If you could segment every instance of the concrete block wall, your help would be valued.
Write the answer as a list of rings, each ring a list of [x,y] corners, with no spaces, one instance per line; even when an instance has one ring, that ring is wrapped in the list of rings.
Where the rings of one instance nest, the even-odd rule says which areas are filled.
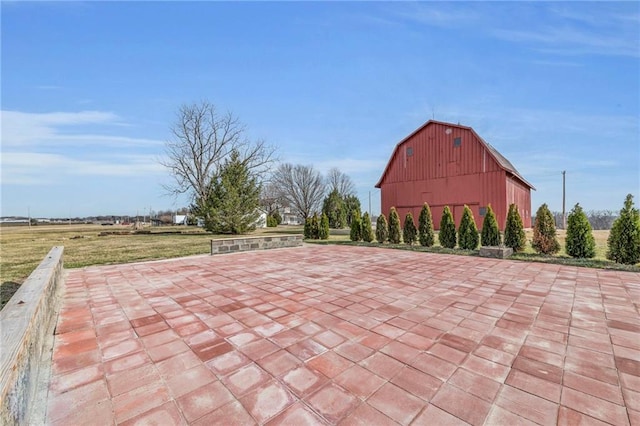
[[[301,246],[303,242],[303,235],[283,235],[282,236],[254,237],[219,239],[211,240],[211,254],[218,254],[245,251]]]
[[[0,312],[0,331],[2,342],[0,353],[0,425],[11,425],[41,424],[44,419],[44,408],[36,406],[43,396],[38,393],[42,391],[41,381],[48,380],[49,365],[51,358],[50,340],[57,317],[58,301],[57,292],[63,281],[63,247],[54,247],[13,296]]]

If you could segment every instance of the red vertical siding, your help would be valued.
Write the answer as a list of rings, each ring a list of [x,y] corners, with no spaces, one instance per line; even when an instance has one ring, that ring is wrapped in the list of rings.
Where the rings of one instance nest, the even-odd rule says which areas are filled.
[[[517,179],[510,176],[494,158],[472,130],[436,122],[430,123],[409,137],[395,150],[379,185],[381,189],[382,212],[387,216],[391,207],[395,205],[402,221],[409,210],[417,221],[423,203],[428,202],[431,208],[435,226],[438,230],[444,206],[448,205],[454,215],[456,226],[459,225],[464,205],[470,206],[479,229],[483,219],[480,215],[480,208],[491,204],[500,226],[504,227],[509,204],[514,202],[518,205],[525,226],[530,228],[530,190]],[[460,137],[460,146],[455,146],[455,139]]]
[[[524,228],[531,228],[531,203],[530,190],[518,180],[511,177],[506,178],[506,184],[507,192],[506,190],[507,206],[514,203],[518,206],[519,213],[523,221]]]

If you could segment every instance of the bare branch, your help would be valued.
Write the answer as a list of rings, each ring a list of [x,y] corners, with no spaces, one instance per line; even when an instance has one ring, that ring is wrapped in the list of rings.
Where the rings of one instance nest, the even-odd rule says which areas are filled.
[[[329,187],[329,191],[336,190],[340,196],[344,198],[351,195],[355,195],[355,186],[353,182],[350,177],[336,168],[329,169],[327,176],[327,182]]]
[[[281,198],[303,218],[307,218],[314,213],[319,212],[325,191],[325,186],[321,174],[311,166],[295,165],[288,163],[279,165],[272,178],[272,182],[275,186]]]
[[[194,200],[207,199],[210,194],[212,180],[217,174],[225,159],[235,150],[239,152],[243,163],[261,180],[275,159],[275,147],[271,147],[261,140],[254,142],[244,138],[245,126],[231,113],[220,114],[214,105],[206,101],[182,106],[178,110],[175,123],[170,128],[172,138],[165,143],[165,159],[160,161],[174,178],[173,184],[163,186],[166,191],[174,195],[189,193]]]

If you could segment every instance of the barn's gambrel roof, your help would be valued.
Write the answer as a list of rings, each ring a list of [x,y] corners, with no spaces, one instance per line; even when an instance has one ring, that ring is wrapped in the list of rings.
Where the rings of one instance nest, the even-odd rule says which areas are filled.
[[[485,141],[482,137],[477,134],[473,128],[466,126],[433,120],[429,120],[397,144],[381,177],[375,187],[379,189],[388,171],[397,152],[401,146],[415,135],[430,125],[435,124],[443,125],[448,127],[457,128],[469,131],[475,136],[499,165],[503,169],[515,177],[528,187],[535,190],[535,187],[522,176],[508,159],[501,154],[491,145]]]

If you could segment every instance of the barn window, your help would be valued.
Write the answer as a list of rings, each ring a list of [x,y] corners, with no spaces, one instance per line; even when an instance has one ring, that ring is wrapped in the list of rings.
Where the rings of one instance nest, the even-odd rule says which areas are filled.
[[[406,154],[408,157],[413,155],[413,148],[411,147],[406,147]]]
[[[454,147],[460,147],[461,145],[461,137],[458,137],[454,138]]]
[[[479,213],[481,217],[485,216],[487,211],[487,207],[480,207],[479,209]]]

